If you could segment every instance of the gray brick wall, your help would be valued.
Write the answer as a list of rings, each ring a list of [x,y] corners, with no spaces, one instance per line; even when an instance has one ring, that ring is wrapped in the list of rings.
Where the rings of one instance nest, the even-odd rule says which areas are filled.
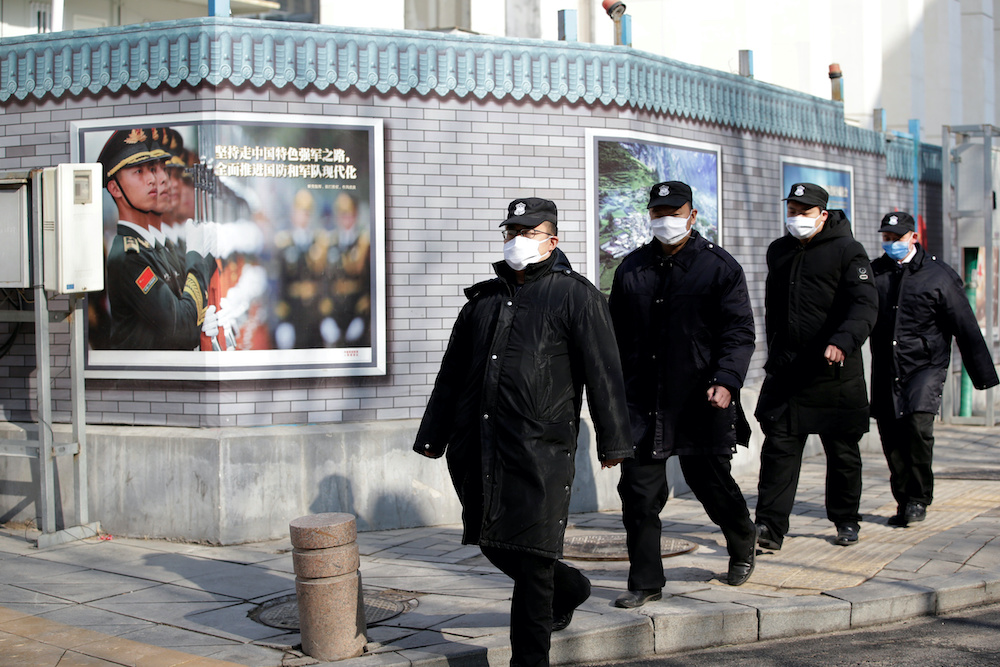
[[[758,324],[758,349],[751,366],[750,382],[762,379],[764,251],[782,229],[779,157],[790,156],[853,165],[858,237],[875,257],[879,249],[874,222],[899,199],[909,200],[908,184],[886,181],[884,157],[792,141],[632,109],[594,105],[390,94],[384,95],[223,86],[6,102],[0,120],[0,171],[45,167],[69,160],[69,120],[199,111],[226,111],[384,118],[385,124],[388,375],[374,378],[323,378],[209,382],[138,380],[88,380],[86,395],[90,423],[210,427],[383,420],[420,418],[456,314],[464,302],[463,287],[491,276],[490,263],[501,257],[497,226],[511,198],[531,194],[555,200],[560,208],[561,246],[580,271],[586,266],[585,129],[626,130],[722,145],[724,244],[746,269]],[[0,417],[10,421],[34,420],[33,329],[23,324],[15,346],[0,362]],[[69,421],[69,396],[67,376],[68,336],[64,325],[56,325],[53,341],[56,422]],[[12,325],[0,324],[0,341],[9,334]]]

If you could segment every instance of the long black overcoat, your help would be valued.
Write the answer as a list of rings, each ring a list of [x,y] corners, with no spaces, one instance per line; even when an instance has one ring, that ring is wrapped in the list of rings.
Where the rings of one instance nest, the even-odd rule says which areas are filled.
[[[862,358],[862,345],[870,334],[878,314],[878,297],[869,260],[863,246],[853,238],[849,222],[843,211],[831,209],[824,227],[805,245],[789,234],[772,242],[767,251],[768,274],[765,287],[765,321],[768,349],[765,378],[755,413],[765,430],[778,419],[787,419],[792,433],[865,433],[869,427],[869,405]],[[844,351],[844,364],[829,364],[824,356],[825,348],[832,344]]]
[[[547,557],[560,557],[569,509],[584,385],[596,432],[600,460],[632,457],[620,360],[606,300],[588,280],[573,271],[563,252],[557,247],[549,258],[526,268],[524,286],[517,288],[514,272],[502,261],[493,265],[498,277],[466,289],[468,300],[458,317],[415,440],[414,450],[439,455],[446,451],[450,474],[463,507],[464,542],[524,551]]]
[[[738,443],[747,444],[750,433],[738,399],[756,343],[752,310],[743,269],[728,252],[693,231],[686,244],[675,255],[666,255],[656,239],[630,253],[617,268],[609,302],[625,376],[633,444],[638,455],[663,459],[675,454],[730,454]],[[723,385],[733,394],[733,401],[727,409],[713,408],[705,396],[711,385]]]
[[[977,389],[984,389],[999,384],[991,356],[958,276],[952,268],[926,252],[918,244],[915,256],[903,265],[884,255],[871,262],[880,300],[878,320],[870,340],[872,355],[872,415],[878,419],[897,418],[916,412],[937,413],[941,404],[943,388],[951,355],[952,337],[957,341],[964,365]]]

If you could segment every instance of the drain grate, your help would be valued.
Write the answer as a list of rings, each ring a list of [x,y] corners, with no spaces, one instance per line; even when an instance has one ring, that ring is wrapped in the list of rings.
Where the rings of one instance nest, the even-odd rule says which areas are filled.
[[[628,560],[625,534],[595,534],[597,535],[569,536],[565,538],[563,552],[565,558],[576,560]],[[666,557],[675,556],[690,552],[696,549],[698,545],[687,540],[661,536],[660,543],[661,556]]]
[[[391,590],[375,591],[363,590],[362,594],[366,623],[370,626],[386,621],[408,611],[414,606],[413,601],[420,594]],[[266,626],[288,630],[299,631],[299,620],[296,594],[291,594],[268,600],[250,612],[249,616],[253,620]]]

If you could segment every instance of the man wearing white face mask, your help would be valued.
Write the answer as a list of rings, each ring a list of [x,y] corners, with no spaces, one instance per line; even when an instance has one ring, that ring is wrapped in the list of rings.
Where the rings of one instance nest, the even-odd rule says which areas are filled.
[[[624,462],[618,490],[622,501],[630,564],[628,588],[614,604],[630,609],[661,598],[665,580],[660,549],[661,523],[659,516],[668,498],[665,461],[676,454],[687,483],[713,522],[721,527],[730,557],[726,583],[739,586],[750,577],[755,564],[756,534],[744,498],[731,473],[731,458],[738,444],[746,445],[751,434],[738,399],[755,345],[754,323],[744,272],[730,254],[692,229],[697,219],[691,187],[681,181],[668,181],[651,186],[648,207],[654,239],[628,255],[617,269],[611,293],[610,306],[623,366],[635,457]]]
[[[771,243],[767,252],[768,274],[765,287],[765,318],[768,353],[765,378],[755,412],[764,432],[756,514],[760,547],[779,550],[789,529],[789,518],[794,502],[805,443],[809,434],[819,434],[827,459],[826,494],[827,517],[837,528],[835,544],[846,547],[857,543],[860,526],[859,504],[862,486],[859,440],[869,427],[869,414],[861,347],[870,334],[878,312],[878,298],[869,261],[863,246],[854,239],[847,216],[840,210],[827,210],[828,193],[817,184],[795,183],[787,196],[787,234]]]
[[[876,419],[890,474],[890,487],[898,505],[896,514],[888,519],[889,525],[901,527],[924,520],[933,498],[932,454],[934,417],[939,410],[951,355],[951,340],[956,339],[965,367],[976,389],[984,389],[999,384],[989,349],[983,338],[975,315],[963,290],[961,278],[947,265],[925,251],[919,243],[914,220],[910,214],[900,211],[884,215],[880,226],[885,254],[872,262],[875,283],[879,292],[879,316],[870,341],[872,356],[872,414]]]
[[[567,627],[576,608],[590,596],[590,583],[582,573],[560,561],[570,501],[583,392],[586,385],[602,468],[611,468],[632,455],[620,360],[606,300],[590,282],[573,270],[558,245],[557,210],[553,202],[533,197],[511,201],[503,233],[503,259],[492,266],[498,277],[466,289],[468,301],[458,317],[416,438],[414,451],[435,459],[447,451],[448,467],[463,507],[464,544],[479,544],[486,558],[515,581],[511,607],[512,667],[544,667],[548,666],[551,631]]]

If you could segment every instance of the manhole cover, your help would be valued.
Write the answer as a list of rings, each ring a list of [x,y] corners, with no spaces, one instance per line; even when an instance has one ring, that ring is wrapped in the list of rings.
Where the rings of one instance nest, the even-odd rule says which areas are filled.
[[[600,535],[570,536],[565,538],[563,552],[565,558],[579,560],[628,560],[625,534],[604,534]],[[675,556],[693,551],[697,548],[697,544],[682,539],[660,536],[660,550],[663,557]]]
[[[410,609],[409,602],[418,594],[387,590],[375,592],[364,590],[362,594],[366,623],[370,626],[393,618]],[[272,599],[260,605],[249,614],[252,620],[271,627],[290,630],[299,630],[297,599],[296,594],[292,594]]]
[[[935,476],[940,479],[964,480],[977,481],[1000,481],[1000,469],[978,468],[974,469],[948,470],[940,472],[935,472]]]

